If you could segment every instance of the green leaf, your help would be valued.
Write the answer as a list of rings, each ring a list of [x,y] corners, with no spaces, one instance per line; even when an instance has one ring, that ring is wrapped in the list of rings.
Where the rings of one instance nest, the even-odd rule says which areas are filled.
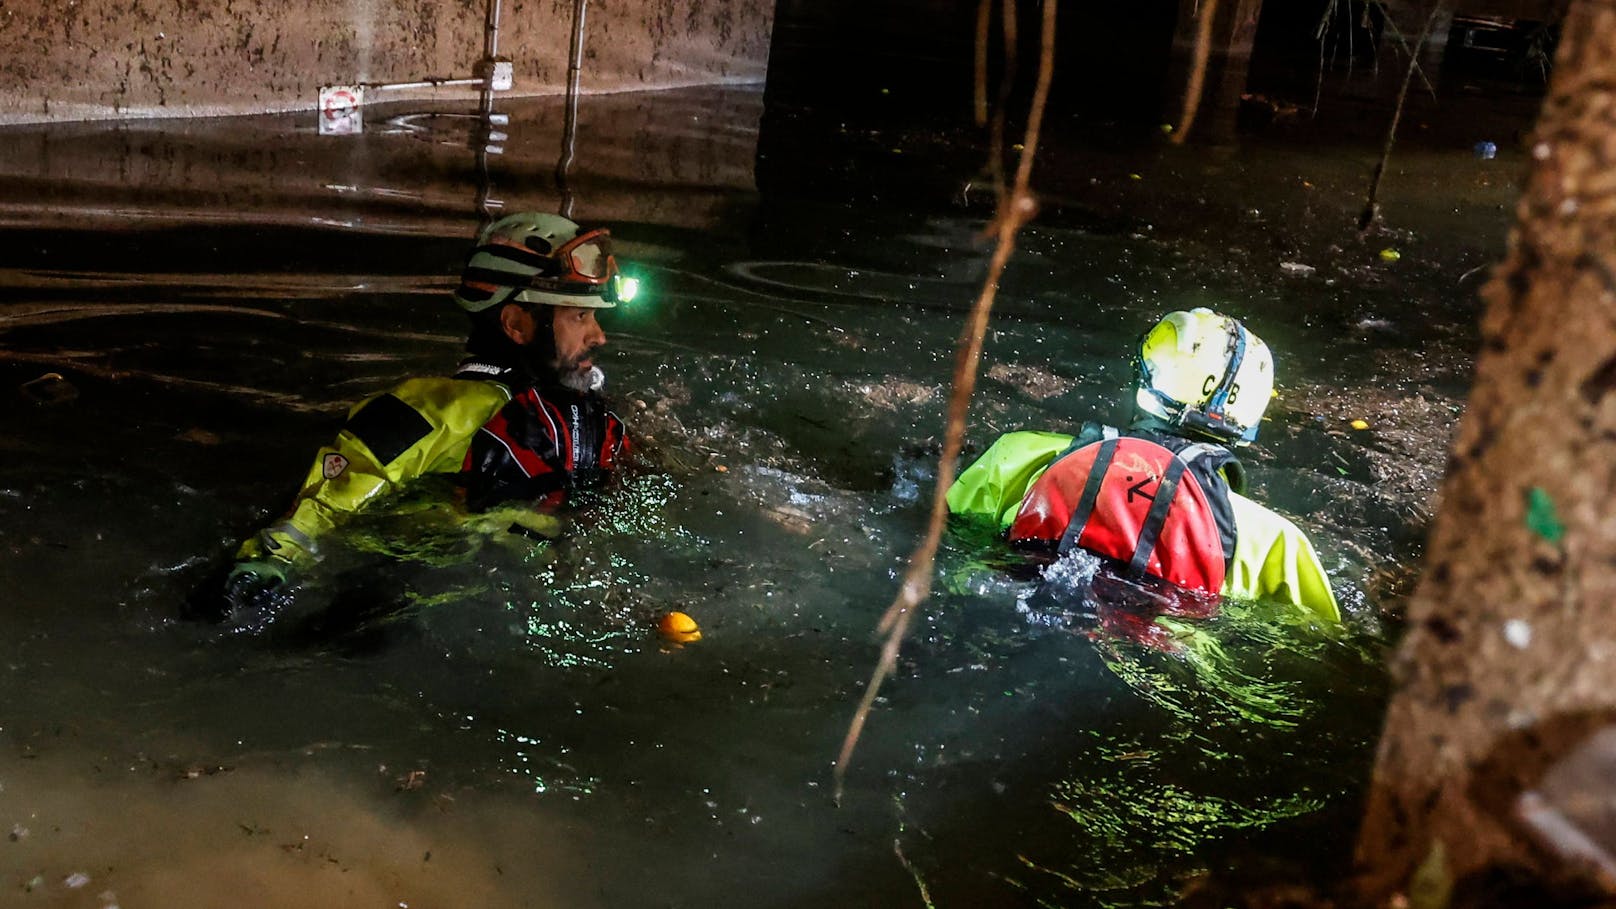
[[[1565,528],[1558,517],[1554,503],[1548,493],[1540,487],[1533,486],[1527,493],[1527,508],[1525,521],[1527,528],[1549,543],[1558,544],[1564,536]]]

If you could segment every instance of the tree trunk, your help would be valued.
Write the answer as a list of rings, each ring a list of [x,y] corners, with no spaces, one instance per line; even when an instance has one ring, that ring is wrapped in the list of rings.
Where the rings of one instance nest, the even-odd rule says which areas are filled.
[[[1616,717],[1616,384],[1616,8],[1611,3],[1578,0],[1565,24],[1556,69],[1531,149],[1532,164],[1508,258],[1483,293],[1487,304],[1473,390],[1451,459],[1441,512],[1433,527],[1424,575],[1409,607],[1409,629],[1393,663],[1401,685],[1390,706],[1357,851],[1362,895],[1377,905],[1402,892],[1417,906],[1454,884],[1458,905],[1487,882],[1525,878],[1542,885],[1587,884],[1595,876],[1565,861],[1520,819],[1520,795],[1538,786],[1545,770]]]

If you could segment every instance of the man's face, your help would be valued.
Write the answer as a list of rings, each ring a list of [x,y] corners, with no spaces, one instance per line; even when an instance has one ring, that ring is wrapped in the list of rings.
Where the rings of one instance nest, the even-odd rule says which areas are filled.
[[[564,383],[567,379],[582,380],[593,369],[592,352],[606,343],[606,336],[597,322],[593,308],[557,306],[553,308],[552,323],[555,343],[556,357],[551,364]]]

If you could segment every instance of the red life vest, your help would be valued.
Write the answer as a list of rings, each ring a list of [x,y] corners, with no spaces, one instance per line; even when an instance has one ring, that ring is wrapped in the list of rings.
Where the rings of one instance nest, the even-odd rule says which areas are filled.
[[[1235,529],[1228,484],[1220,469],[1236,459],[1225,447],[1154,434],[1123,435],[1106,426],[1101,440],[1084,443],[1084,435],[1074,441],[1074,449],[1057,459],[1029,489],[1008,534],[1011,543],[1056,545],[1062,555],[1073,547],[1122,562],[1132,574],[1148,574],[1185,588],[1219,592],[1234,553]]]

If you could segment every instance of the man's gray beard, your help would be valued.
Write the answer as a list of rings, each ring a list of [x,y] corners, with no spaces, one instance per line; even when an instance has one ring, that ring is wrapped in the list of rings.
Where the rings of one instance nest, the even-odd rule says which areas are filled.
[[[581,393],[599,392],[604,386],[605,376],[600,367],[594,365],[587,370],[572,370],[560,375],[560,383],[566,388]]]

